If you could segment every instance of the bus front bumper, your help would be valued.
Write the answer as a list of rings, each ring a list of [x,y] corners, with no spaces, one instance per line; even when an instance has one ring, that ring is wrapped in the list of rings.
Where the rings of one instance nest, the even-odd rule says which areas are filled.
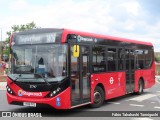
[[[70,109],[71,107],[70,100],[71,102],[70,97],[70,88],[68,88],[56,96],[55,97],[47,98],[39,98],[33,97],[35,98],[28,98],[16,96],[12,95],[7,92],[6,94],[7,96],[8,104],[24,105],[24,103],[33,103],[37,105],[35,106],[44,105],[48,106],[48,105],[56,109]]]

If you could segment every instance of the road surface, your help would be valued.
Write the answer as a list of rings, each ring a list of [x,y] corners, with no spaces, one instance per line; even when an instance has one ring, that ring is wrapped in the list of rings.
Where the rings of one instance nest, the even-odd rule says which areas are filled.
[[[41,113],[42,115],[42,117],[47,116],[49,117],[46,119],[50,119],[50,117],[55,117],[53,118],[59,119],[63,117],[66,119],[70,120],[70,116],[73,119],[75,116],[79,118],[80,120],[81,115],[89,116],[88,118],[92,116],[96,116],[96,114],[100,112],[97,111],[102,111],[106,112],[109,111],[113,111],[114,114],[116,110],[117,111],[151,111],[153,112],[160,111],[160,84],[158,83],[152,87],[152,88],[144,90],[144,92],[142,95],[138,95],[132,94],[127,95],[117,98],[106,101],[102,107],[94,109],[89,107],[90,106],[85,106],[71,110],[67,111],[58,111],[51,109],[53,108],[43,107],[36,108],[32,107],[28,107],[13,105],[8,105],[6,98],[6,91],[4,90],[0,90],[0,111],[6,111],[24,113]],[[156,119],[158,120],[158,118],[152,118],[144,117],[140,119],[146,118],[144,119],[147,120],[151,120]],[[138,120],[141,118],[129,118],[132,120]],[[108,117],[105,119],[114,119],[109,117]],[[120,117],[116,117],[116,119],[121,119]],[[124,118],[121,120],[126,119],[130,119],[128,118]],[[101,116],[100,119],[103,119]],[[39,118],[37,118],[37,120],[39,120]],[[86,113],[88,114],[83,114]]]

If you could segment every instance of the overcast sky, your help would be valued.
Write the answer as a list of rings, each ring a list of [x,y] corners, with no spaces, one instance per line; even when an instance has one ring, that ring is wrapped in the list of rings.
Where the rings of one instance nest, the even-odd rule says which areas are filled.
[[[11,25],[16,25],[25,24],[34,21],[38,27],[47,28],[66,28],[78,30],[83,31],[109,35],[126,38],[135,39],[143,41],[148,41],[153,43],[156,51],[160,52],[160,0],[0,0],[0,28],[3,33],[3,41],[6,37],[6,31],[11,30]]]

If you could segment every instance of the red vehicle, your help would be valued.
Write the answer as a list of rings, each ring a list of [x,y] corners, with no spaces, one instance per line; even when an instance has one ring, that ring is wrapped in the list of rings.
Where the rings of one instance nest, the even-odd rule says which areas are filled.
[[[152,87],[155,83],[155,73],[154,54],[153,45],[147,42],[143,42],[115,37],[101,35],[65,29],[36,29],[13,34],[10,41],[11,51],[11,70],[7,80],[7,95],[8,103],[11,104],[30,106],[34,107],[42,104],[51,106],[56,109],[69,109],[84,105],[89,104],[93,107],[100,107],[103,103],[104,100],[106,100],[134,92],[138,94],[143,93],[143,89]]]

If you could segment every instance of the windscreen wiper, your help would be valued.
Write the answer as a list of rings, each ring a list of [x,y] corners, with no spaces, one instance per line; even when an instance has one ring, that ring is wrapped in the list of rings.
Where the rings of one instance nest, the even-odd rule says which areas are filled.
[[[44,78],[42,74],[34,73],[34,75],[37,75],[41,77],[47,84],[47,85],[51,85],[47,80],[45,77]]]

